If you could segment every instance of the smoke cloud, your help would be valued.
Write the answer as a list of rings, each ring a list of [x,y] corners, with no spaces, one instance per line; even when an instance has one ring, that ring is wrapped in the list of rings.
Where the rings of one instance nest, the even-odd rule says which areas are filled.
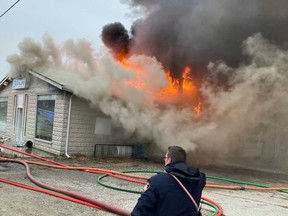
[[[206,67],[209,62],[221,60],[234,67],[238,66],[245,58],[242,54],[241,43],[250,36],[259,32],[266,38],[281,46],[287,47],[287,42],[288,30],[286,27],[288,23],[288,11],[286,10],[288,2],[284,0],[269,0],[265,1],[259,0],[244,1],[238,0],[148,0],[121,0],[134,8],[141,8],[145,13],[140,23],[138,19],[133,27],[133,35],[130,36],[133,43],[129,50],[132,53],[139,53],[151,56],[155,56],[163,65],[166,69],[170,69],[173,77],[180,78],[183,70],[185,66],[192,66],[194,79],[206,79]]]
[[[11,64],[10,76],[15,77],[27,68],[33,69],[70,87],[75,94],[88,100],[112,118],[114,124],[123,127],[127,134],[135,134],[140,141],[152,141],[164,150],[170,145],[180,145],[189,150],[200,149],[216,156],[221,156],[243,144],[248,139],[256,134],[259,142],[266,142],[269,134],[265,132],[278,128],[287,128],[288,87],[288,55],[286,39],[288,35],[287,24],[288,2],[283,0],[268,0],[264,2],[259,0],[242,1],[238,0],[158,0],[132,1],[124,1],[134,7],[142,8],[145,14],[142,20],[136,22],[130,35],[120,23],[109,24],[103,28],[102,39],[105,45],[112,51],[111,55],[103,55],[94,51],[89,41],[81,40],[69,40],[61,44],[55,44],[50,36],[45,35],[42,42],[26,39],[18,45],[21,53],[9,56],[8,60]],[[203,99],[203,109],[199,119],[194,112],[194,105],[183,99],[181,106],[165,101],[165,105],[158,102],[157,93],[168,85],[165,70],[170,69],[173,77],[178,79],[186,65],[191,66],[193,80],[200,80],[198,87]],[[128,58],[125,62],[131,66],[125,67],[113,57],[119,58],[119,55]],[[128,83],[142,83],[136,87]],[[286,130],[279,130],[283,135]],[[286,145],[279,143],[286,149]]]

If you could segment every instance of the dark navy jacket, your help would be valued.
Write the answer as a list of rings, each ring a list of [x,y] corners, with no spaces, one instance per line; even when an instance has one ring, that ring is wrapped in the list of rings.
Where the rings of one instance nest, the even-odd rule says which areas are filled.
[[[167,174],[168,173],[163,172],[151,177],[148,181],[148,189],[144,192],[142,194],[133,210],[131,214],[133,216],[197,216],[197,211],[195,206],[191,200],[174,178]],[[198,204],[199,205],[201,197],[202,191],[206,183],[206,178],[205,174],[200,172],[197,168],[192,167],[188,165],[184,162],[174,162],[176,163],[171,163],[165,166],[165,171],[172,174],[178,178],[190,193]]]

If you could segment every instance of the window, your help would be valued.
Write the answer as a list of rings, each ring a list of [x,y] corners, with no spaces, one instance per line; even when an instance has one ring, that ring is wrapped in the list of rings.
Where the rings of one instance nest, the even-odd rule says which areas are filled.
[[[49,141],[52,141],[52,136],[54,120],[55,100],[55,95],[47,95],[45,96],[37,96],[37,107],[36,126],[36,133],[35,137],[41,139]]]
[[[7,122],[7,111],[8,101],[8,97],[0,97],[0,131],[4,131],[6,130]]]

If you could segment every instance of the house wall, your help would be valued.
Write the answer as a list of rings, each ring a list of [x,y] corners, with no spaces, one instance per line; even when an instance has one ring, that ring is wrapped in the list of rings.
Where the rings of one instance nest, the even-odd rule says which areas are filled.
[[[112,126],[111,134],[95,134],[95,130],[96,120],[97,117],[101,117],[105,118],[106,116],[100,111],[95,108],[91,108],[88,102],[85,100],[75,96],[74,95],[72,99],[71,122],[70,128],[69,143],[68,154],[70,155],[77,154],[93,156],[95,144],[118,144],[120,145],[126,143],[126,138],[123,134],[121,130]]]
[[[19,90],[12,89],[12,82],[5,88],[0,91],[0,96],[9,95],[8,100],[7,127],[5,132],[0,132],[2,136],[2,134],[6,137],[10,138],[9,142],[5,142],[9,145],[15,146],[20,143],[16,143],[15,124],[15,117],[16,119],[15,110],[15,97],[20,94],[21,94],[28,98],[28,106],[23,108],[23,116],[26,108],[27,110],[27,115],[26,120],[24,116],[22,122],[24,130],[23,131],[23,142],[22,144],[29,140],[33,141],[33,147],[49,152],[56,155],[61,155],[61,148],[65,142],[65,136],[63,136],[64,130],[67,126],[67,112],[68,108],[67,99],[67,92],[62,91],[48,83],[34,76],[30,76],[28,88]],[[35,138],[36,115],[37,103],[37,95],[56,95],[55,104],[55,114],[54,118],[53,131],[52,142],[47,141]]]

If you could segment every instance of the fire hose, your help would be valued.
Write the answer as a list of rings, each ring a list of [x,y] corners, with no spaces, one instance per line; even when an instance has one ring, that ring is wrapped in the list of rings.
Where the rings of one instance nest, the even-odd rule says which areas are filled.
[[[147,182],[136,180],[131,178],[136,178],[145,180],[149,178],[147,177],[139,176],[135,175],[127,174],[133,172],[141,172],[141,170],[120,172],[116,171],[103,169],[87,167],[77,167],[67,166],[67,165],[31,154],[14,149],[0,144],[0,147],[26,155],[33,157],[40,160],[49,162],[55,165],[48,164],[32,161],[27,161],[24,163],[28,163],[45,166],[61,169],[79,170],[82,171],[95,173],[100,174],[105,174],[104,176],[100,176],[97,181],[101,185],[105,186],[100,180],[108,175],[117,178],[124,180],[141,184],[145,184]],[[238,186],[233,186],[215,185],[207,184],[206,187],[222,189],[239,190],[273,190],[279,191],[284,193],[288,193],[288,188],[281,187],[275,188],[271,188],[267,186],[263,185],[246,182],[242,182],[229,179],[222,178],[211,176],[206,176],[209,178],[235,183],[255,186],[256,187]],[[103,210],[110,211],[106,206],[111,207],[111,206],[93,199],[92,199],[92,203],[86,202],[85,200],[87,197],[84,196],[84,200],[80,199],[81,200],[71,198],[73,199],[69,201],[76,202],[96,208]],[[213,201],[202,197],[202,202],[213,207],[217,211],[212,215],[222,215],[223,211],[221,206]],[[128,192],[141,193],[138,191],[130,191],[126,189],[119,189],[117,190],[122,190]],[[76,198],[78,195],[82,198],[82,195],[76,194]],[[0,179],[0,182],[6,182],[2,180],[4,179]],[[95,203],[101,204],[99,206],[95,205]],[[88,197],[88,201],[91,201],[90,198]],[[61,191],[65,194],[65,190]],[[159,171],[151,171],[154,172],[161,172]],[[48,195],[53,195],[52,192]],[[29,190],[28,186],[25,188]],[[114,208],[112,205],[112,212]],[[29,172],[31,176],[31,174],[29,168]],[[151,172],[150,170],[145,172]],[[62,199],[68,199],[66,197]]]
[[[123,180],[141,184],[145,185],[147,181],[143,181],[132,179],[134,178],[146,180],[148,180],[149,177],[127,174],[130,173],[145,172],[148,173],[158,173],[162,171],[156,170],[158,171],[148,170],[134,170],[121,172],[112,170],[103,169],[87,167],[80,167],[64,166],[66,167],[60,166],[47,164],[39,162],[31,161],[26,161],[27,163],[32,164],[50,167],[60,169],[76,170],[89,172],[93,172],[99,174],[103,174],[111,176],[115,178],[121,179]],[[235,190],[247,190],[268,191],[278,191],[286,193],[288,189],[288,187],[271,187],[261,184],[257,184],[249,182],[239,181],[226,178],[222,178],[214,176],[207,176],[207,178],[212,179],[228,182],[239,184],[241,184],[241,186],[230,186],[224,185],[206,184],[205,187],[208,188],[220,189]],[[246,185],[254,186],[255,187],[250,187]],[[101,180],[100,182],[98,181],[99,184],[101,184]]]
[[[87,202],[70,197],[65,196],[58,193],[50,192],[52,191],[44,190],[39,188],[35,188],[24,184],[22,184],[12,181],[7,180],[0,178],[0,182],[12,185],[18,187],[42,193],[49,195],[66,200],[77,203],[102,210],[104,210],[104,209],[100,207]]]
[[[7,146],[0,144],[0,147],[15,152],[31,157],[44,161],[54,164],[55,165],[40,163],[41,162],[30,161],[26,161],[27,163],[45,166],[60,169],[66,169],[84,171],[89,172],[93,172],[99,174],[104,174],[109,173],[127,176],[135,178],[138,178],[147,179],[147,178],[134,175],[125,174],[121,172],[117,171],[110,170],[104,169],[95,168],[87,167],[77,167],[69,166],[65,164],[57,162],[56,161],[45,158],[40,157],[36,155],[24,152]]]
[[[146,184],[146,182],[136,180],[130,178],[137,178],[146,180],[149,178],[147,177],[137,176],[129,174],[111,170],[100,169],[96,168],[84,167],[76,167],[68,166],[64,164],[56,162],[55,161],[44,158],[28,153],[20,151],[16,149],[5,146],[0,144],[0,147],[5,148],[11,151],[12,151],[35,158],[40,160],[49,162],[54,164],[55,165],[48,164],[44,164],[39,162],[29,161],[25,162],[28,166],[29,167],[28,163],[51,167],[61,169],[80,170],[82,171],[95,173],[100,174],[108,174],[111,176],[115,177],[120,178],[127,181],[134,182],[141,184]],[[221,209],[217,212],[221,213],[216,215],[222,215],[223,211],[221,206],[217,204],[219,206],[215,208]],[[0,161],[1,163],[1,159],[0,157]],[[33,182],[30,178],[29,179]],[[213,202],[212,199],[211,202]],[[3,162],[3,157],[2,160]]]
[[[94,205],[98,206],[102,208],[106,211],[108,211],[114,213],[118,215],[129,216],[130,214],[128,211],[115,207],[105,203],[92,198],[62,189],[55,187],[47,185],[39,181],[31,175],[29,164],[26,162],[21,160],[9,159],[2,159],[4,158],[0,159],[0,162],[7,162],[18,163],[24,165],[26,169],[26,174],[30,181],[39,186],[46,189],[60,193],[85,202],[90,203]]]
[[[247,182],[233,180],[225,178],[221,178],[213,176],[207,176],[207,178],[219,180],[229,182],[248,185],[252,185],[256,187],[238,186],[232,186],[218,185],[206,184],[206,186],[204,187],[221,189],[238,190],[248,190],[269,191],[277,191],[288,194],[288,187],[273,187],[273,188],[262,184],[258,184]],[[214,201],[204,197],[201,197],[201,202],[209,206],[210,206],[214,209],[214,213],[210,215],[213,216],[219,216],[223,214],[223,210],[221,206],[217,203]],[[98,177],[97,181],[98,183],[103,186],[111,189],[128,192],[131,193],[136,193],[140,194],[141,192],[142,191],[131,190],[113,186],[103,183],[102,181],[105,177],[112,176],[108,174],[105,174]],[[128,170],[122,172],[127,173],[157,173],[161,171],[141,170]],[[129,181],[130,180],[124,177],[123,176],[119,177],[113,175],[113,177],[119,178],[122,179]],[[146,182],[142,182],[143,185]]]
[[[29,163],[57,168],[62,169],[79,170],[92,172],[93,171],[99,172],[97,168],[79,167],[72,167],[68,166],[64,167],[62,166],[45,164],[37,162],[32,161],[12,160],[14,159],[2,158],[0,156],[0,162],[5,162],[18,163],[24,165],[26,168],[26,173],[29,180],[40,187],[44,188],[64,194],[71,197],[66,197],[52,192],[30,187],[29,186],[6,180],[0,178],[0,182],[6,183],[12,185],[30,190],[32,190],[54,196],[74,202],[86,205],[95,208],[102,210],[107,211],[121,215],[128,215],[123,212],[124,210],[116,208],[91,198],[87,197],[74,193],[61,189],[46,185],[41,182],[37,180],[31,175],[30,168],[28,164]],[[147,179],[147,177],[137,176],[124,173],[120,173],[116,171],[112,171],[112,173],[109,173],[109,170],[101,169],[100,174],[103,174],[122,179],[128,181],[143,184],[147,183],[145,182],[136,180],[130,178],[133,177]],[[220,205],[209,199],[201,197],[206,201],[202,201],[207,205],[212,206],[216,211],[213,215],[222,215],[223,213],[222,207]],[[150,173],[147,170],[146,173]],[[116,174],[122,174],[119,176]],[[142,193],[137,191],[136,193]],[[152,171],[155,172],[160,172],[158,171]],[[128,192],[133,192],[132,190]],[[127,214],[130,215],[130,213]]]
[[[11,151],[14,152],[20,153],[20,154],[35,158],[43,161],[50,162],[50,163],[65,167],[67,167],[67,165],[60,163],[57,162],[46,158],[43,158],[39,156],[32,154],[21,151],[14,148],[8,147],[10,146],[6,146],[2,144],[0,144],[0,148],[3,148]]]

